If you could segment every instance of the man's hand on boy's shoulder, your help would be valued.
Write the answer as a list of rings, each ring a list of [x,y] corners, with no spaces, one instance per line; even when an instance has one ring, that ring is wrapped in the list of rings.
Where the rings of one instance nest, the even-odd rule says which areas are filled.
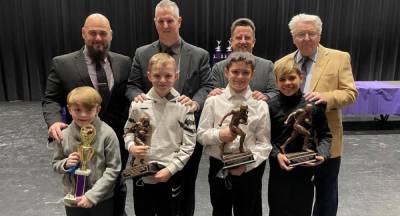
[[[262,100],[266,101],[268,100],[267,96],[266,96],[261,92],[256,90],[252,92],[252,98],[258,101]]]
[[[180,95],[182,96],[179,96],[177,101],[182,104],[189,107],[191,113],[192,112],[193,112],[197,111],[198,107],[199,106],[197,102],[192,100],[192,99],[184,95]]]
[[[224,88],[216,88],[211,91],[209,93],[207,97],[213,96],[220,95],[223,93]]]
[[[143,93],[142,93],[138,95],[134,98],[134,102],[138,102],[136,103],[141,102],[141,103],[144,102],[146,99],[146,95]]]
[[[55,122],[49,127],[48,132],[49,137],[53,138],[54,139],[58,142],[60,142],[63,138],[63,136],[61,130],[68,127],[68,125],[62,122]]]
[[[160,170],[154,175],[153,174],[153,179],[157,182],[167,182],[170,178],[172,175],[172,173],[166,168],[164,168]]]

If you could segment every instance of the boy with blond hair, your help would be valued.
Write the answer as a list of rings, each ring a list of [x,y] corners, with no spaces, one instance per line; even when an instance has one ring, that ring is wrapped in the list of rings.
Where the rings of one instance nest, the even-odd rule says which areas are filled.
[[[132,102],[129,117],[125,127],[125,142],[126,148],[135,158],[144,159],[150,163],[157,163],[161,169],[153,175],[140,178],[134,180],[134,208],[136,216],[147,215],[179,215],[179,204],[182,191],[182,183],[181,172],[194,150],[196,139],[196,133],[194,117],[193,113],[189,112],[189,107],[177,102],[180,95],[173,87],[179,76],[174,58],[165,53],[158,53],[150,58],[147,76],[153,87],[149,91],[146,95],[146,99],[143,103],[139,102]],[[129,129],[143,117],[148,117],[150,122],[151,130],[149,137],[149,145],[141,145],[135,143],[135,134]]]
[[[96,135],[92,143],[93,157],[88,161],[87,166],[91,171],[89,176],[90,184],[87,191],[82,196],[76,197],[76,206],[68,202],[65,203],[66,213],[69,216],[84,215],[97,215],[112,216],[114,205],[112,200],[115,183],[121,167],[121,163],[118,138],[112,128],[98,118],[98,114],[101,108],[100,106],[102,99],[99,93],[92,87],[85,86],[73,89],[67,96],[67,106],[73,120],[66,129],[62,131],[64,139],[59,142],[55,141],[55,149],[52,164],[55,171],[63,175],[64,194],[67,194],[74,190],[74,175],[71,171],[74,167],[78,167],[82,162],[78,150],[79,146],[82,142],[80,135],[81,128],[90,124],[93,125],[96,131]]]

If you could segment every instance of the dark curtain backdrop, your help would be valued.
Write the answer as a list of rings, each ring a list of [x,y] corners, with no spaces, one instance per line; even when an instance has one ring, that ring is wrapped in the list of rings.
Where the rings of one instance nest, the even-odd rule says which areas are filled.
[[[292,16],[301,12],[319,15],[324,23],[321,41],[324,46],[351,52],[353,71],[356,80],[399,80],[400,58],[399,54],[400,38],[400,0],[177,0],[183,20],[181,35],[186,41],[206,49],[212,54],[216,45],[216,40],[222,40],[223,49],[227,46],[227,41],[230,35],[229,27],[233,20],[240,17],[250,17],[256,24],[256,43],[255,54],[274,61],[295,49],[292,43],[287,24]],[[154,8],[158,1],[154,0],[0,0],[0,101],[27,100],[40,100],[44,91],[50,62],[54,56],[74,51],[82,47],[81,27],[87,15],[96,12],[104,13],[110,19],[113,31],[112,50],[132,57],[136,48],[155,40],[157,35],[153,24]]]

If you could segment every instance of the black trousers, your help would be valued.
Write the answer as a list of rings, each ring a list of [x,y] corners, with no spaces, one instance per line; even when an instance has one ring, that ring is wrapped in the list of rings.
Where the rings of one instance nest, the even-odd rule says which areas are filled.
[[[232,209],[235,216],[262,216],[262,200],[261,196],[262,186],[262,178],[264,171],[266,162],[264,162],[254,169],[239,176],[235,176],[229,175],[224,179],[216,177],[217,174],[221,169],[223,165],[220,160],[210,157],[210,163],[208,179],[210,186],[210,191],[211,203],[213,207],[213,216],[232,216]],[[231,188],[226,187],[227,181],[231,182]]]
[[[99,202],[99,203],[91,208],[70,207],[66,206],[65,205],[66,215],[69,216],[113,216],[113,213],[114,203],[112,198]]]
[[[313,182],[314,168],[308,168],[299,166],[290,171],[286,171],[281,169],[276,158],[269,158],[270,170],[268,188],[268,202],[270,211],[269,216],[310,216],[312,211],[312,207],[314,195],[314,186]]]
[[[195,205],[195,186],[198,172],[199,164],[201,159],[203,148],[202,144],[196,143],[196,145],[194,151],[189,160],[185,166],[182,171],[183,179],[183,197],[182,197],[180,206],[181,206],[180,212],[182,216],[192,216],[194,215]]]
[[[180,215],[179,210],[180,201],[182,197],[183,188],[181,183],[182,181],[181,173],[179,172],[174,175],[168,181],[164,183],[150,184],[144,184],[141,179],[133,180],[134,185],[133,186],[134,208],[136,216],[176,216]]]
[[[338,178],[340,167],[341,161],[341,157],[336,157],[338,158],[333,158],[329,159],[325,162],[316,168],[315,179],[316,197],[314,205],[313,216],[336,216],[337,212],[338,204]]]

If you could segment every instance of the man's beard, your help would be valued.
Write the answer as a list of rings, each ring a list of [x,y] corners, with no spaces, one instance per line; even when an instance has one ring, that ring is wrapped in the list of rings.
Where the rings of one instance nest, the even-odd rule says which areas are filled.
[[[106,44],[102,44],[104,45],[104,49],[103,50],[99,50],[95,49],[93,45],[86,45],[88,50],[88,54],[91,59],[95,62],[99,62],[104,60],[107,56],[109,51],[110,45],[110,43]]]

